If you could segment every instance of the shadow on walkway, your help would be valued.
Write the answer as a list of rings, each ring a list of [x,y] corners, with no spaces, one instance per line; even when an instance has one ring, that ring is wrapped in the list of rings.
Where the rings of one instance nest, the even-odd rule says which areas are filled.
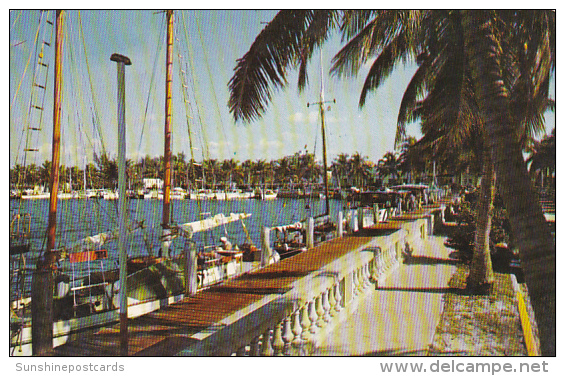
[[[425,256],[412,256],[403,261],[407,265],[437,265],[441,264],[450,265],[456,265],[460,263],[460,261],[455,259],[450,259],[436,258]]]
[[[423,287],[425,288],[405,287],[380,287],[376,286],[375,289],[377,291],[387,291],[410,292],[417,292],[426,293],[443,294],[447,293],[458,294],[465,294],[464,290],[457,288],[447,287],[433,288],[429,288]]]

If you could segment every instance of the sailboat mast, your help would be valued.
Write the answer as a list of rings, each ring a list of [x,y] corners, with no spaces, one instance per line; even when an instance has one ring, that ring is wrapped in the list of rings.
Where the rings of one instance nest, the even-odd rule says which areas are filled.
[[[173,31],[174,15],[172,10],[167,10],[166,14],[167,20],[167,43],[166,66],[165,107],[165,119],[164,142],[164,164],[165,169],[164,182],[163,213],[162,228],[168,230],[170,218],[170,202],[171,180],[171,129],[172,107],[172,69],[173,47]]]
[[[59,181],[60,147],[60,128],[61,114],[62,92],[62,64],[63,30],[62,17],[63,11],[57,9],[56,14],[56,28],[55,51],[54,93],[53,120],[52,155],[52,162],[49,186],[50,192],[50,198],[48,224],[47,239],[47,253],[55,248],[57,215],[57,201]]]
[[[330,214],[329,200],[328,181],[327,173],[328,169],[327,164],[326,138],[325,129],[325,122],[324,105],[325,101],[324,94],[323,68],[322,51],[320,51],[320,75],[321,79],[320,102],[321,128],[322,139],[323,149],[323,169],[324,167],[323,175],[325,191],[326,215]]]
[[[33,355],[45,356],[51,353],[53,345],[53,293],[54,281],[53,277],[54,255],[52,251],[55,247],[56,235],[58,186],[59,180],[60,146],[60,128],[62,93],[62,57],[63,35],[63,11],[59,10],[56,13],[55,26],[56,30],[55,49],[54,92],[53,117],[52,160],[51,172],[49,185],[50,189],[50,194],[46,250],[42,258],[37,261],[37,265],[32,277],[31,303],[32,323],[32,349]]]

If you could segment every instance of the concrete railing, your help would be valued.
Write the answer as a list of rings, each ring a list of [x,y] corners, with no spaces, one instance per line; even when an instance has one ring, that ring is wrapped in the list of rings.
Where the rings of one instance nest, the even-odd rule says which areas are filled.
[[[406,227],[385,236],[375,237],[370,241],[298,280],[284,293],[266,295],[260,300],[229,316],[203,331],[191,336],[192,344],[176,355],[193,356],[234,355],[247,356],[296,355],[308,355],[324,342],[327,335],[338,324],[347,319],[358,303],[362,295],[372,287],[375,282],[381,281],[401,263],[401,253],[406,244],[418,240],[412,222],[406,222]],[[414,222],[425,225],[426,221],[421,219]]]

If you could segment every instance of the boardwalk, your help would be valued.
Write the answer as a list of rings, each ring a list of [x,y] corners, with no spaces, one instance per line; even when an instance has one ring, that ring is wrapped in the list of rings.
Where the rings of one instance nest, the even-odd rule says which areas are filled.
[[[346,321],[335,327],[325,341],[312,355],[323,356],[417,355],[426,355],[428,348],[432,341],[441,314],[443,294],[448,291],[448,281],[456,269],[455,263],[447,257],[452,250],[444,246],[445,237],[434,236],[422,241],[421,246],[414,251],[412,261],[395,270],[388,278],[375,289],[369,290],[360,302],[357,309]]]

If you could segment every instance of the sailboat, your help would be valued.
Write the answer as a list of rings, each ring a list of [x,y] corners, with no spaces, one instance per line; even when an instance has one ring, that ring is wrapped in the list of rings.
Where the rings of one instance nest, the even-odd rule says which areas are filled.
[[[117,270],[103,270],[80,277],[54,271],[56,261],[67,260],[70,264],[99,262],[108,258],[108,251],[103,249],[107,242],[117,240],[119,236],[144,227],[142,221],[110,231],[87,237],[64,249],[56,249],[57,202],[59,190],[58,184],[60,136],[61,98],[62,11],[57,11],[56,22],[56,48],[52,166],[50,188],[49,226],[47,233],[47,247],[38,261],[32,280],[31,297],[21,295],[10,303],[11,328],[10,349],[11,355],[46,355],[53,347],[65,343],[72,332],[103,325],[120,320],[124,296],[127,307],[127,318],[139,316],[180,300],[184,297],[186,287],[184,254],[173,258],[169,251],[171,243],[175,237],[182,236],[190,240],[194,234],[248,218],[249,214],[242,213],[226,216],[222,214],[196,221],[177,225],[170,223],[171,178],[170,173],[170,117],[171,111],[170,78],[172,59],[172,11],[168,11],[167,92],[165,132],[165,149],[166,167],[163,203],[163,215],[161,243],[161,256],[131,257],[120,265],[127,265],[125,286],[127,294],[119,294],[124,278]],[[197,287],[201,288],[217,283],[242,272],[241,263],[243,252],[235,248],[217,246],[207,252],[199,252],[199,262]],[[24,254],[32,250],[25,237],[29,235],[31,216],[19,215],[10,222],[10,253],[23,261],[12,271],[16,273],[25,268]],[[29,318],[29,304],[32,308]]]

